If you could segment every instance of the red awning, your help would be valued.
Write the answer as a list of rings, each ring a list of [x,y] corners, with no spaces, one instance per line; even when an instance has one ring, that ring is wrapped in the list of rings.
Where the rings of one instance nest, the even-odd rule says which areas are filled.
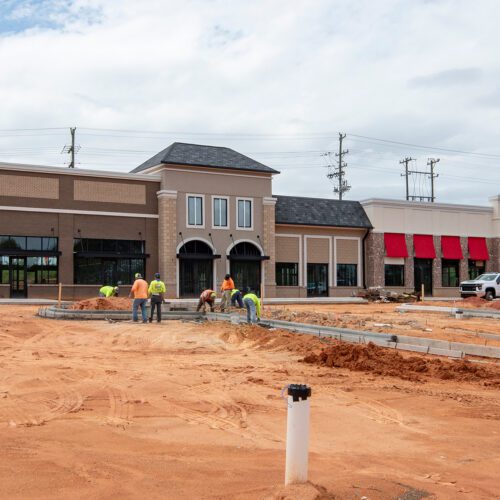
[[[442,258],[446,259],[450,259],[457,260],[463,259],[463,255],[461,246],[460,241],[460,237],[456,236],[441,236],[441,240]]]
[[[433,239],[433,235],[413,235],[414,249],[414,256],[417,258],[434,259],[436,256]]]
[[[472,260],[489,260],[489,254],[488,249],[486,243],[486,239],[483,237],[469,237],[468,240],[469,258]]]
[[[408,254],[405,237],[405,234],[397,233],[384,233],[384,238],[386,253],[386,257],[397,257],[399,258],[404,257],[408,257]]]

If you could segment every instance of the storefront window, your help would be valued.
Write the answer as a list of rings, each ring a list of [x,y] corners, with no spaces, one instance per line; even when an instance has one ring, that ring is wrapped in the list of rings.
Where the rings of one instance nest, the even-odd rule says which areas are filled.
[[[357,264],[337,264],[337,286],[353,286],[353,287],[357,286]]]
[[[404,265],[394,264],[385,264],[385,286],[404,286]]]
[[[276,282],[277,286],[298,286],[298,263],[276,263]]]
[[[469,279],[473,280],[477,278],[477,277],[485,272],[485,261],[483,260],[469,260],[468,263],[468,269]]]
[[[459,260],[454,260],[442,259],[442,287],[458,287],[459,283]]]

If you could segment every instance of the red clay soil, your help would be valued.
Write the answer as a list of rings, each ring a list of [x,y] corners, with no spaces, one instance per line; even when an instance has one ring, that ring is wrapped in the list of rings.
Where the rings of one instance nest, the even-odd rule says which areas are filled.
[[[304,357],[302,361],[308,363],[321,365],[334,368],[346,368],[350,370],[369,372],[377,375],[392,376],[411,381],[424,381],[425,378],[474,382],[481,382],[486,386],[500,386],[500,372],[465,360],[447,361],[436,358],[427,358],[416,356],[404,357],[399,352],[390,350],[377,346],[371,342],[367,344],[348,344],[341,341],[331,346],[323,349],[319,354],[312,352]]]
[[[109,310],[116,311],[131,310],[132,304],[131,299],[126,298],[114,297],[109,298],[96,298],[88,299],[73,303],[69,308],[73,310]]]

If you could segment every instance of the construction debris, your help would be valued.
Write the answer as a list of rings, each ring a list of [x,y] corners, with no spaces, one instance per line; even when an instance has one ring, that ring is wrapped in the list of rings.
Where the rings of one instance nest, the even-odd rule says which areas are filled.
[[[418,294],[413,294],[398,292],[387,290],[382,287],[370,287],[365,290],[360,291],[357,296],[373,302],[397,302],[401,303],[410,302],[414,302],[418,300]]]

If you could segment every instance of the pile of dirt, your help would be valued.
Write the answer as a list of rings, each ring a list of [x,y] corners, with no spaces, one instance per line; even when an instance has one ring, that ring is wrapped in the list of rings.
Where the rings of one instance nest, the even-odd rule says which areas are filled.
[[[500,301],[494,301],[489,304],[488,307],[493,309],[500,310]]]
[[[127,298],[113,297],[109,298],[93,298],[80,301],[74,303],[68,308],[74,310],[109,310],[116,311],[131,310],[132,306],[132,300]]]
[[[369,372],[377,375],[392,376],[411,381],[423,381],[427,378],[435,379],[480,382],[489,386],[500,386],[500,371],[493,368],[489,368],[464,360],[448,361],[437,358],[427,358],[416,356],[405,357],[398,352],[377,346],[371,342],[367,344],[350,344],[343,342],[338,342],[333,345],[323,349],[319,353],[311,352],[303,358],[303,362],[331,367],[344,368],[351,370]]]
[[[303,323],[314,324],[318,324],[324,326],[337,326],[340,319],[338,315],[334,313],[321,313],[300,311],[296,312],[284,309],[267,309],[264,317],[271,319]]]
[[[488,304],[488,301],[480,297],[472,296],[464,299],[455,303],[458,305],[479,308],[483,307]]]

